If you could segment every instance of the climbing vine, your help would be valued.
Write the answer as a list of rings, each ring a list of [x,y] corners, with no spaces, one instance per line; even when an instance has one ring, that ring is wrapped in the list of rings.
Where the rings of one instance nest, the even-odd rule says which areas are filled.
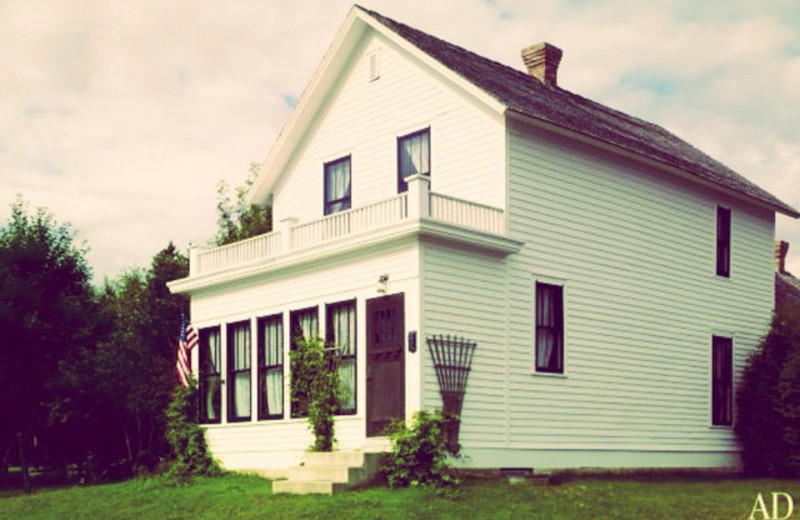
[[[315,437],[311,447],[312,451],[330,452],[335,444],[334,415],[339,405],[340,381],[338,367],[338,356],[335,348],[326,348],[321,339],[314,338],[309,340],[299,339],[296,348],[290,352],[291,374],[291,398],[293,406],[302,411],[307,408],[309,427]]]
[[[167,426],[166,431],[166,437],[171,449],[171,458],[169,462],[168,476],[177,481],[184,481],[194,476],[213,476],[221,474],[221,470],[218,464],[213,458],[206,442],[204,432],[198,423],[198,388],[195,379],[191,377],[189,387],[176,385],[172,395],[172,399],[166,411]]]

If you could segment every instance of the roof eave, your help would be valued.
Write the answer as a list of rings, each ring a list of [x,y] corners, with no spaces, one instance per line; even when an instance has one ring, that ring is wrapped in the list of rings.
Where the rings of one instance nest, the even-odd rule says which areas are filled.
[[[355,7],[350,9],[343,23],[304,90],[267,156],[261,165],[255,181],[247,194],[246,202],[250,204],[266,199],[282,172],[284,164],[289,161],[297,144],[302,138],[306,127],[314,121],[315,110],[323,101],[326,84],[334,80],[337,75],[337,66],[341,65],[340,61],[347,61],[341,50],[355,46],[360,39],[366,27],[363,23],[359,26],[359,12]]]

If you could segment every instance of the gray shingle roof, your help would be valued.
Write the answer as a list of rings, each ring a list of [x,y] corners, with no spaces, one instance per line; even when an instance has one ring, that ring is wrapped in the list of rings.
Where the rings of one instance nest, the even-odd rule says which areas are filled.
[[[659,126],[625,114],[558,87],[548,87],[526,73],[486,58],[362,7],[357,6],[376,20],[445,66],[499,101],[513,111],[614,145],[642,156],[673,166],[700,178],[725,187],[768,204],[789,216],[800,217],[797,210],[681,139]]]

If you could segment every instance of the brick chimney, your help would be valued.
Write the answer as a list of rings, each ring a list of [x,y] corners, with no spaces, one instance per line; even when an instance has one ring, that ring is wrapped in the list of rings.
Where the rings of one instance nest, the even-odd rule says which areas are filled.
[[[530,74],[544,84],[551,87],[557,87],[557,77],[558,67],[563,54],[562,50],[546,42],[541,42],[522,49],[521,54],[524,62]]]
[[[784,241],[776,241],[775,246],[775,255],[774,253],[776,271],[782,274],[786,274],[785,263],[786,255],[788,251],[789,247],[789,243]]]

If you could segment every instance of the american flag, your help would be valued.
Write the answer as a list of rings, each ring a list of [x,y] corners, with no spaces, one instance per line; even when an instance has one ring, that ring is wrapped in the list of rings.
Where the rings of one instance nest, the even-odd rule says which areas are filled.
[[[176,367],[177,374],[180,381],[184,387],[188,386],[191,372],[190,365],[190,352],[198,343],[198,336],[192,325],[186,320],[185,316],[182,316],[181,331],[178,346],[178,353]]]

